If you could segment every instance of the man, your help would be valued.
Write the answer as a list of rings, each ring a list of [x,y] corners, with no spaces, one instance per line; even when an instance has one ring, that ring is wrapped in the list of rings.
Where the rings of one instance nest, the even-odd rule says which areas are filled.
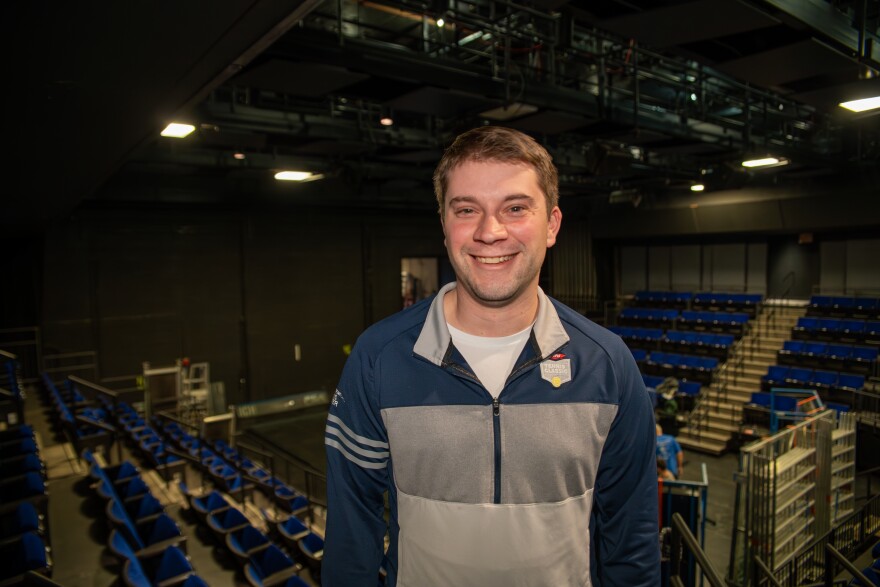
[[[684,457],[682,449],[674,436],[670,435],[664,434],[661,426],[657,423],[656,427],[657,445],[657,456],[664,459],[670,472],[671,472],[675,479],[679,479],[683,470],[683,466]]]
[[[387,572],[386,585],[400,587],[468,586],[507,587],[659,586],[656,466],[652,406],[630,352],[617,337],[543,294],[538,285],[540,266],[561,225],[557,172],[548,153],[529,136],[501,127],[483,127],[463,133],[445,152],[433,177],[446,247],[457,278],[436,295],[369,328],[359,339],[347,363],[331,405],[325,437],[328,462],[328,514],[322,576],[325,587],[375,586],[380,566]],[[390,519],[385,525],[383,494],[387,489]],[[382,552],[386,528],[389,535],[388,552]]]

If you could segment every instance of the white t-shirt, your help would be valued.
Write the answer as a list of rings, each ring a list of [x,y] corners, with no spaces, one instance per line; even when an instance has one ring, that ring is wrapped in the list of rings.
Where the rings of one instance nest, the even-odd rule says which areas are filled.
[[[472,335],[457,329],[447,323],[453,343],[474,371],[480,381],[494,398],[498,397],[522,350],[529,338],[533,325],[512,335],[500,337],[485,337]]]

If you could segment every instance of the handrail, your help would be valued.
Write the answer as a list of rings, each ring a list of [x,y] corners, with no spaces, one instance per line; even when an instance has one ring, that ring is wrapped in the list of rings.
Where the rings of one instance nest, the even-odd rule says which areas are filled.
[[[762,559],[756,554],[754,557],[754,561],[756,566],[761,572],[764,578],[769,580],[774,587],[784,587],[775,577],[773,573]],[[760,586],[762,579],[759,577],[757,582]]]
[[[707,556],[688,527],[680,514],[676,512],[672,517],[672,528],[670,566],[670,580],[675,584],[681,584],[682,541],[684,546],[694,557],[702,572],[703,576],[709,583],[711,587],[726,587],[724,582],[717,570]],[[677,583],[672,580],[678,579]]]
[[[857,580],[865,587],[873,587],[874,583],[870,580],[845,557],[829,543],[826,543],[825,548],[826,552],[830,554]],[[825,586],[832,587],[834,583],[835,570],[834,565],[826,561],[825,570]]]
[[[0,356],[6,357],[7,359],[14,360],[12,361],[18,360],[18,356],[16,354],[0,349]]]

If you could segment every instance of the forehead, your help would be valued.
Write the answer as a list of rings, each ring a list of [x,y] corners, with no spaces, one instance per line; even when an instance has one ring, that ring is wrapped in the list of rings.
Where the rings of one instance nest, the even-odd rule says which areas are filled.
[[[509,195],[515,193],[531,196],[536,198],[544,196],[539,184],[537,173],[531,165],[518,161],[509,162],[493,160],[466,160],[450,170],[447,179],[447,199],[464,195],[472,196],[496,194]]]

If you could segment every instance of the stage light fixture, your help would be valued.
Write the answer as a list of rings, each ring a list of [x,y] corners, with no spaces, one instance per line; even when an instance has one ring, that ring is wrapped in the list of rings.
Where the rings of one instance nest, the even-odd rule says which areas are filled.
[[[174,138],[183,138],[189,135],[195,130],[195,126],[190,124],[173,122],[168,124],[165,129],[161,131],[160,136]]]

